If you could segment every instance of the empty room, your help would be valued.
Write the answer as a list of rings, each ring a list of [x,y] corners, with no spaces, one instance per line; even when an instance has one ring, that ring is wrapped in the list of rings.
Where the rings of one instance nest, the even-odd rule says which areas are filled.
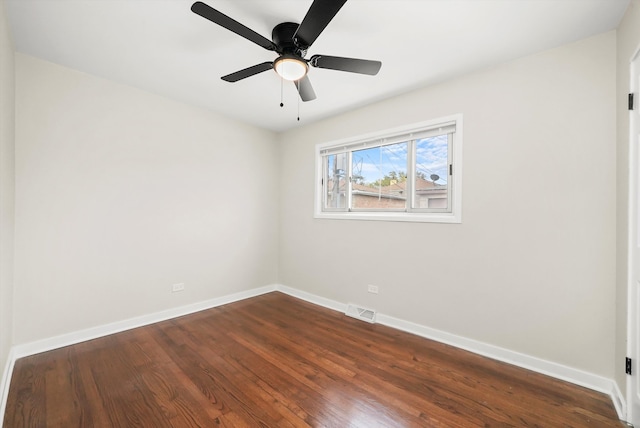
[[[606,427],[640,426],[640,41],[640,0],[47,0],[0,0],[0,411],[4,427],[470,427],[483,426]]]

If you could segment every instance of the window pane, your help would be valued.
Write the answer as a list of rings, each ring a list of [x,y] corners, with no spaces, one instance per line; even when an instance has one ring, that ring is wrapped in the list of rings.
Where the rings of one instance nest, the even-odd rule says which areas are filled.
[[[354,151],[352,153],[352,209],[406,209],[406,179],[408,148],[408,142],[394,144]]]
[[[339,153],[337,154],[329,155],[325,157],[325,161],[326,169],[324,173],[325,192],[324,207],[328,209],[346,209],[347,204],[346,191],[346,177],[347,153]]]
[[[449,139],[449,135],[438,136],[417,140],[415,157],[416,163],[415,168],[416,174],[414,188],[413,208],[420,209],[449,209],[448,191]]]

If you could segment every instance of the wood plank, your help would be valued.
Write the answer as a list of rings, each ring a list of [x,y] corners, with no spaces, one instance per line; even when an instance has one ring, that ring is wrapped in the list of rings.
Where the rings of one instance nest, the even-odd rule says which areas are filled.
[[[567,427],[622,427],[609,398],[597,392],[380,325],[365,323],[283,294],[275,292],[209,310],[17,360],[4,415],[4,427],[126,427],[313,427],[317,426],[388,427],[562,426]]]
[[[52,389],[68,391],[68,394],[62,394],[48,395],[46,401],[46,417],[47,423],[59,426],[92,426],[94,425],[91,413],[86,411],[82,405],[87,399],[79,370],[79,366],[75,350],[74,348],[65,348],[56,354],[59,356],[51,362],[50,369],[45,372],[45,381],[46,389]]]

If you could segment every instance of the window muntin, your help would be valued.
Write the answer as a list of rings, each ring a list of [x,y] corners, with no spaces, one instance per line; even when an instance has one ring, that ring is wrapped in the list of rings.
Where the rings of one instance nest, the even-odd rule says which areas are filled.
[[[458,115],[440,120],[431,121],[353,139],[317,145],[318,182],[315,213],[316,218],[341,218],[409,221],[460,222],[461,188],[462,115]]]

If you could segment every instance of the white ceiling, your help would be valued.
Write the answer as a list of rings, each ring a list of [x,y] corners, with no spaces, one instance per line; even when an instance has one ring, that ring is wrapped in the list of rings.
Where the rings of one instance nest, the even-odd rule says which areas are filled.
[[[223,82],[219,77],[258,63],[275,59],[275,55],[191,12],[192,0],[5,0],[14,45],[18,51],[75,69],[213,110],[264,128],[279,131],[330,116],[423,86],[617,28],[630,0],[349,0],[309,50],[307,57],[320,54],[382,60],[383,66],[377,77],[313,68],[308,72],[318,98],[307,103],[299,102],[294,86],[288,82],[284,85],[284,107],[280,108],[281,82],[274,72],[268,71],[236,83]],[[312,0],[203,0],[208,4],[270,39],[272,27],[283,21],[301,22]],[[299,107],[301,120],[296,122]]]

